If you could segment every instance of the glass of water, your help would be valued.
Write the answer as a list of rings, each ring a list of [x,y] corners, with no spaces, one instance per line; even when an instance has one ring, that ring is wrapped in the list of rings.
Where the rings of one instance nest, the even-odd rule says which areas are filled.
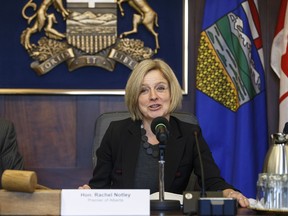
[[[267,178],[266,189],[263,193],[264,193],[264,207],[267,209],[272,209],[276,210],[288,208],[288,174],[273,174],[269,173],[271,174],[267,174]]]
[[[257,192],[256,199],[259,205],[260,204],[264,209],[266,201],[267,197],[267,192],[266,194],[267,189],[268,175],[268,173],[260,173],[258,174],[257,187]]]

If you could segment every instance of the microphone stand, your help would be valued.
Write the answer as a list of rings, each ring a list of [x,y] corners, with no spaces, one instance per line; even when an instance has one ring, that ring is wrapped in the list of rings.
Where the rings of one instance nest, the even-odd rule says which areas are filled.
[[[160,142],[159,145],[159,200],[151,200],[150,202],[151,210],[161,211],[162,210],[176,210],[180,209],[180,201],[176,200],[165,200],[164,193],[165,193],[164,175],[165,159],[164,161],[165,152],[165,148],[166,146],[164,142]]]

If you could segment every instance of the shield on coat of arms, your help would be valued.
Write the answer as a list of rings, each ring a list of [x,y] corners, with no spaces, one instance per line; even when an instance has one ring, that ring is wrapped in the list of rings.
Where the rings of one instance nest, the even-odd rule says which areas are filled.
[[[117,5],[114,0],[67,0],[67,9],[71,12],[66,22],[66,35],[68,44],[88,54],[94,54],[116,43],[117,35]]]

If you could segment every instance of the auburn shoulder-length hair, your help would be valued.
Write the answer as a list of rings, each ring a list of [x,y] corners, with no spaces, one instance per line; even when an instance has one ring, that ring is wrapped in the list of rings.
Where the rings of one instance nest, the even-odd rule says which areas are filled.
[[[138,100],[141,90],[143,80],[146,74],[153,70],[158,69],[163,74],[164,78],[168,81],[171,100],[170,106],[168,112],[171,113],[182,106],[182,91],[179,83],[173,71],[169,65],[160,59],[147,59],[140,62],[134,69],[131,73],[126,85],[125,92],[125,102],[133,120],[142,120],[143,116],[139,108],[138,104]]]

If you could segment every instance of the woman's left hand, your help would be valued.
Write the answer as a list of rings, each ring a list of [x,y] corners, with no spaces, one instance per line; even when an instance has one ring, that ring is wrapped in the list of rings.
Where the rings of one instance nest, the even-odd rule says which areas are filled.
[[[237,191],[235,191],[232,189],[225,189],[227,190],[223,190],[223,196],[229,198],[233,198],[237,199],[237,200],[241,207],[248,207],[249,205],[249,200],[241,193]]]

